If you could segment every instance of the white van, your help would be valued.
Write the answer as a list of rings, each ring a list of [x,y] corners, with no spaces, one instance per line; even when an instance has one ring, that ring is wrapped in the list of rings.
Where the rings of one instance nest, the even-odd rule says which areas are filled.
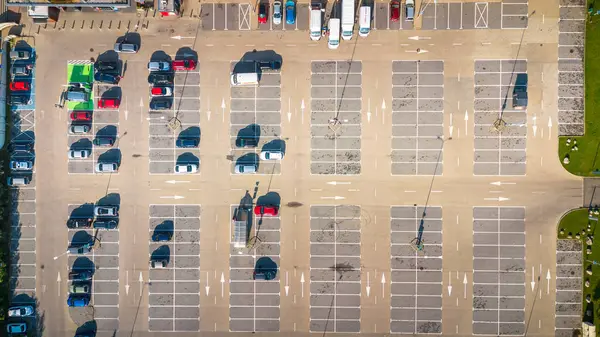
[[[369,6],[361,6],[360,8],[359,19],[359,36],[363,37],[367,37],[369,35],[371,24],[371,7]]]
[[[328,48],[331,49],[336,49],[339,47],[340,39],[340,19],[334,18],[329,20],[329,31]]]
[[[321,36],[321,32],[322,26],[321,22],[322,14],[320,4],[317,6],[312,6],[310,12],[310,39],[314,41],[320,40]]]
[[[258,73],[254,72],[252,73],[232,73],[231,76],[231,85],[235,86],[244,85],[257,85],[259,84]]]
[[[353,35],[353,31],[355,19],[355,0],[342,0],[342,18],[341,22],[342,34],[342,38],[345,40],[351,40]]]

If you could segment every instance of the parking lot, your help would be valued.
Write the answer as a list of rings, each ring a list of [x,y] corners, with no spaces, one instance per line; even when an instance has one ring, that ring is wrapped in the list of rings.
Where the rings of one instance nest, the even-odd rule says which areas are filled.
[[[473,333],[491,335],[522,335],[526,333],[525,316],[525,207],[473,207],[473,216]]]
[[[310,215],[310,331],[323,333],[328,332],[361,332],[361,315],[360,311],[361,287],[361,207],[352,205],[341,205],[339,206],[311,206]]]
[[[311,174],[357,175],[361,173],[361,139],[362,135],[361,124],[362,94],[362,63],[358,61],[311,61]]]
[[[270,280],[253,279],[253,272],[272,267],[278,270],[280,261],[280,241],[281,221],[279,217],[268,217],[254,216],[249,233],[248,248],[240,250],[236,248],[231,243],[229,262],[230,277],[229,318],[229,330],[240,332],[275,332],[280,331],[280,284],[281,276],[279,271],[274,279]],[[235,210],[237,206],[231,206],[232,217]]]
[[[558,240],[556,254],[556,289],[555,322],[555,337],[571,337],[573,329],[577,329],[581,326],[582,300],[582,282],[581,275],[583,274],[582,265],[582,243],[578,240]]]
[[[173,108],[166,110],[149,110],[149,168],[150,174],[174,174],[174,168],[176,164],[183,164],[190,163],[198,165],[198,172],[201,171],[199,147],[187,148],[177,148],[176,143],[177,139],[186,138],[201,140],[200,119],[200,72],[199,64],[195,70],[175,73],[173,92]]]
[[[561,1],[560,9],[560,19],[558,23],[559,30],[558,63],[558,80],[559,84],[558,89],[558,129],[559,135],[566,136],[584,135],[584,76],[583,69],[585,20],[586,14],[585,1],[577,0],[570,0],[568,1]]]
[[[252,25],[257,19],[258,9],[253,8],[258,2],[252,4],[246,3],[247,4],[227,3],[223,4],[219,3],[204,3],[201,5],[202,29],[211,31],[214,30],[238,30],[242,31],[252,29]],[[296,4],[296,18],[294,24],[287,24],[285,18],[285,1],[282,1],[282,23],[278,25],[273,24],[272,20],[273,6],[269,4],[267,23],[258,25],[258,30],[307,30],[309,26],[309,9],[308,4]]]
[[[150,331],[199,331],[200,327],[200,233],[201,211],[200,205],[150,205],[149,216],[149,235],[151,239],[149,243],[149,259],[154,260],[167,259],[167,266],[163,269],[155,269],[149,268],[149,308],[148,325]],[[169,240],[164,242],[156,242],[151,238],[157,233],[164,233],[173,237]]]
[[[277,70],[265,70],[261,72],[260,85],[254,86],[231,86],[230,115],[230,129],[231,153],[233,157],[231,168],[231,173],[235,172],[234,168],[236,164],[243,164],[258,165],[257,174],[281,174],[281,163],[277,161],[263,161],[259,159],[259,152],[268,149],[281,149],[281,73]],[[255,61],[242,62],[232,62],[231,70],[236,72],[240,69],[254,69]],[[235,143],[242,139],[258,139],[258,146],[251,148],[238,147]]]
[[[68,254],[68,266],[73,270],[93,270],[93,275],[90,306],[94,307],[94,317],[99,331],[110,331],[118,329],[119,325],[119,229],[103,230],[89,228],[87,229],[68,229],[68,241],[65,246],[74,245],[82,245],[94,238],[94,246],[90,253],[82,255],[74,255]],[[84,203],[75,205],[68,205],[68,213],[70,217],[94,218],[94,203]]]
[[[444,66],[443,61],[393,61],[392,66],[392,142],[391,171],[393,175],[441,175],[443,171],[443,123],[444,101],[443,74]]]
[[[391,332],[407,334],[442,333],[442,217],[442,207],[436,207],[392,206],[391,212]],[[418,252],[412,244],[419,235],[419,228],[422,224],[426,237],[423,250]]]
[[[428,3],[423,9],[422,29],[426,30],[441,29],[522,29],[527,28],[528,20],[528,4],[527,0],[504,0],[501,2],[465,2],[447,3],[441,2],[437,3]]]
[[[474,113],[475,132],[474,147],[474,175],[499,175],[510,176],[526,174],[527,109],[513,106],[513,93],[516,86],[527,87],[527,60],[475,60],[475,90]],[[519,78],[524,78],[525,83]]]

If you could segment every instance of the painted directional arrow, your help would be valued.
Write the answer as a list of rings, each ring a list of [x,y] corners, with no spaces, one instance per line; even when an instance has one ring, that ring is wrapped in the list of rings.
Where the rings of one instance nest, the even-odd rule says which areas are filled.
[[[453,135],[453,114],[454,113],[450,112],[450,119],[449,132],[449,136],[452,137]]]
[[[408,39],[417,41],[422,40],[430,40],[431,38],[432,37],[418,36],[410,36],[412,37],[408,37]]]
[[[533,129],[534,137],[536,136],[537,130],[537,117],[535,113],[534,114],[532,120],[533,120],[533,124],[532,129]]]
[[[465,135],[468,135],[468,122],[469,118],[467,110],[465,110],[464,120],[465,122]]]
[[[164,199],[174,199],[176,200],[185,198],[182,196],[175,195],[173,196],[162,196],[159,198]]]
[[[451,278],[452,280],[451,273],[449,270],[449,278],[448,280],[449,284],[447,288],[448,288],[448,296],[451,296],[452,291]]]
[[[58,296],[60,296],[61,292],[61,285],[60,287],[61,277],[59,272],[57,275],[57,282]]]
[[[207,274],[209,274],[207,271],[206,276],[206,284],[205,288],[206,296],[210,295],[209,294],[210,287],[209,284],[209,275]]]
[[[188,183],[191,181],[185,181],[173,180],[169,180],[164,182],[171,184],[184,183]]]
[[[489,183],[496,186],[507,185],[514,185],[517,183],[513,182],[505,182],[497,181],[495,182]]]
[[[352,183],[350,182],[344,182],[330,181],[332,182],[327,182],[327,184],[332,185],[348,185]]]
[[[463,298],[466,299],[467,289],[467,281],[468,283],[466,274],[465,272],[463,281],[464,289],[464,294]]]
[[[286,285],[284,287],[286,295],[287,297],[289,293],[289,286],[288,271],[286,271]]]
[[[304,285],[305,281],[304,274],[302,271],[301,277],[301,281],[300,279],[301,285],[301,295],[303,299],[304,296]]]
[[[221,283],[221,296],[223,299],[224,295],[224,281],[225,283],[224,273],[222,272],[220,281]]]
[[[381,283],[382,285],[382,297],[385,297],[385,285],[386,281],[385,277],[385,273],[382,273]]]
[[[130,287],[128,277],[128,271],[126,271],[126,282],[125,287],[126,295],[128,295]]]
[[[546,277],[547,283],[547,294],[549,294],[550,284],[551,275],[549,269],[548,269]]]
[[[553,124],[552,125],[552,120],[550,116],[549,115],[548,124],[549,131],[548,135],[548,139],[551,139],[552,126]]]
[[[510,200],[510,198],[502,197],[496,197],[492,198],[484,198],[484,200],[489,201],[506,201]]]
[[[320,198],[323,199],[328,199],[337,200],[341,200],[345,199],[345,197],[339,196],[334,196],[332,197],[326,196]]]
[[[182,36],[173,36],[170,38],[178,40],[185,39],[192,39],[196,37],[192,36],[188,36],[190,37]]]
[[[371,291],[370,282],[370,276],[368,271],[367,274],[367,278],[366,293],[368,298],[370,295],[370,289]]]
[[[535,274],[535,269],[536,268],[532,267],[531,284],[530,282],[532,291],[534,290],[535,286],[535,278],[534,280]]]

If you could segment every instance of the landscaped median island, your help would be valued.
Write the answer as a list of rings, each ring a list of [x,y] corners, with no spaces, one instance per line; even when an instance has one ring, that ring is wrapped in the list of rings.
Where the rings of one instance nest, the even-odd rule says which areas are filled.
[[[557,294],[557,310],[556,315],[558,321],[561,317],[561,307],[574,306],[571,302],[562,297],[561,290],[566,294],[576,296],[578,291],[566,283],[576,280],[582,284],[574,286],[581,289],[581,313],[582,321],[592,323],[596,326],[596,330],[600,332],[600,237],[596,239],[596,231],[600,231],[597,227],[600,214],[600,209],[596,208],[589,209],[584,208],[570,211],[561,219],[558,228],[556,290]],[[580,271],[577,266],[580,256],[583,263]],[[564,273],[568,271],[579,271],[581,275]],[[570,316],[566,312],[564,316]],[[581,330],[581,324],[577,327]],[[580,249],[581,255],[577,253]]]

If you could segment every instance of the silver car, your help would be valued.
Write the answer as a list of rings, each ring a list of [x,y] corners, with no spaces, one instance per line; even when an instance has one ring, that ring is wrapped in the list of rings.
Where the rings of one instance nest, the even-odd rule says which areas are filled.
[[[88,149],[85,149],[81,150],[70,150],[68,153],[68,158],[71,159],[83,159],[87,158],[91,155],[91,151]]]
[[[94,209],[94,215],[96,216],[109,217],[113,217],[118,216],[118,210],[116,206],[96,206]]]
[[[171,68],[171,66],[169,62],[163,61],[154,61],[148,63],[148,70],[151,71],[169,71]]]
[[[69,133],[74,134],[85,134],[89,132],[90,131],[90,127],[87,125],[71,125],[69,129]]]
[[[282,3],[279,1],[274,1],[273,6],[273,24],[277,25],[281,24],[282,18]]]
[[[98,172],[104,172],[108,173],[113,172],[117,172],[118,168],[118,167],[117,163],[98,163],[95,168],[95,171]]]
[[[134,44],[130,43],[116,43],[114,46],[114,51],[118,53],[137,53],[138,49],[138,46]]]
[[[34,310],[32,306],[18,306],[14,307],[10,307],[8,312],[8,316],[11,317],[22,317],[31,316],[34,314]]]
[[[235,173],[238,174],[256,173],[258,166],[259,165],[253,164],[236,164],[235,167]]]
[[[196,173],[198,170],[198,165],[196,164],[177,164],[174,168],[175,173]]]

